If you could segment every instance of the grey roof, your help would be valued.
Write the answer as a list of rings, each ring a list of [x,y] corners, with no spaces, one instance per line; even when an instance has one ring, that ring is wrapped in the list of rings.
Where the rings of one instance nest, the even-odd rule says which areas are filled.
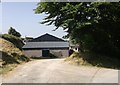
[[[68,48],[69,47],[69,43],[67,42],[27,42],[23,47],[23,49],[28,48]]]

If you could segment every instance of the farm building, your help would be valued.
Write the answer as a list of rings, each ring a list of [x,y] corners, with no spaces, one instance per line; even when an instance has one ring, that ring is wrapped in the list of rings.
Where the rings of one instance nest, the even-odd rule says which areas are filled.
[[[45,34],[41,36],[33,39],[30,41],[26,42],[26,43],[23,47],[23,51],[26,56],[33,57],[42,57],[40,56],[44,57],[48,57],[50,53],[58,57],[68,57],[69,55],[69,51],[68,53],[69,49],[69,43],[68,42],[54,36],[49,34]]]

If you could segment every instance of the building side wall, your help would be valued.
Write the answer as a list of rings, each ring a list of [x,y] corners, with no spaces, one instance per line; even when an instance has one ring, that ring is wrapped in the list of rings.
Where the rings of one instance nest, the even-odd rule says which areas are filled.
[[[69,50],[68,49],[64,49],[56,50],[52,49],[51,51],[50,49],[50,53],[54,54],[56,56],[61,58],[62,57],[68,57],[69,55],[69,51],[68,53]],[[23,52],[26,56],[31,57],[41,57],[42,55],[42,50],[24,50]]]

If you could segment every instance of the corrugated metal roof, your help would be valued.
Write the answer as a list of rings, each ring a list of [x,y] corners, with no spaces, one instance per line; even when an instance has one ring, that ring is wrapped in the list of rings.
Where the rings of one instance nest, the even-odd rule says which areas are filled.
[[[68,48],[69,47],[69,43],[67,42],[28,42],[23,46],[23,50],[25,48]]]

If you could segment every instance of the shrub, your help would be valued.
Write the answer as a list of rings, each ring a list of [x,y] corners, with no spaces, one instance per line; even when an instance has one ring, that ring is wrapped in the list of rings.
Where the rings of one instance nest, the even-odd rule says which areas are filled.
[[[12,53],[11,55],[5,52],[1,51],[0,52],[2,55],[2,60],[4,61],[3,65],[10,64],[14,64],[15,63],[19,64],[21,62],[28,62],[30,59],[24,55],[20,55],[16,53]]]
[[[2,52],[2,60],[5,62],[2,64],[8,64],[19,63],[13,56],[8,54],[8,53],[1,51],[0,52],[1,54]]]
[[[30,59],[24,55],[20,55],[22,56],[19,58],[21,61],[25,61],[26,62],[30,61]]]
[[[29,58],[24,55],[20,55],[16,53],[12,53],[11,55],[19,62],[23,62],[21,61],[28,62],[29,60]]]

